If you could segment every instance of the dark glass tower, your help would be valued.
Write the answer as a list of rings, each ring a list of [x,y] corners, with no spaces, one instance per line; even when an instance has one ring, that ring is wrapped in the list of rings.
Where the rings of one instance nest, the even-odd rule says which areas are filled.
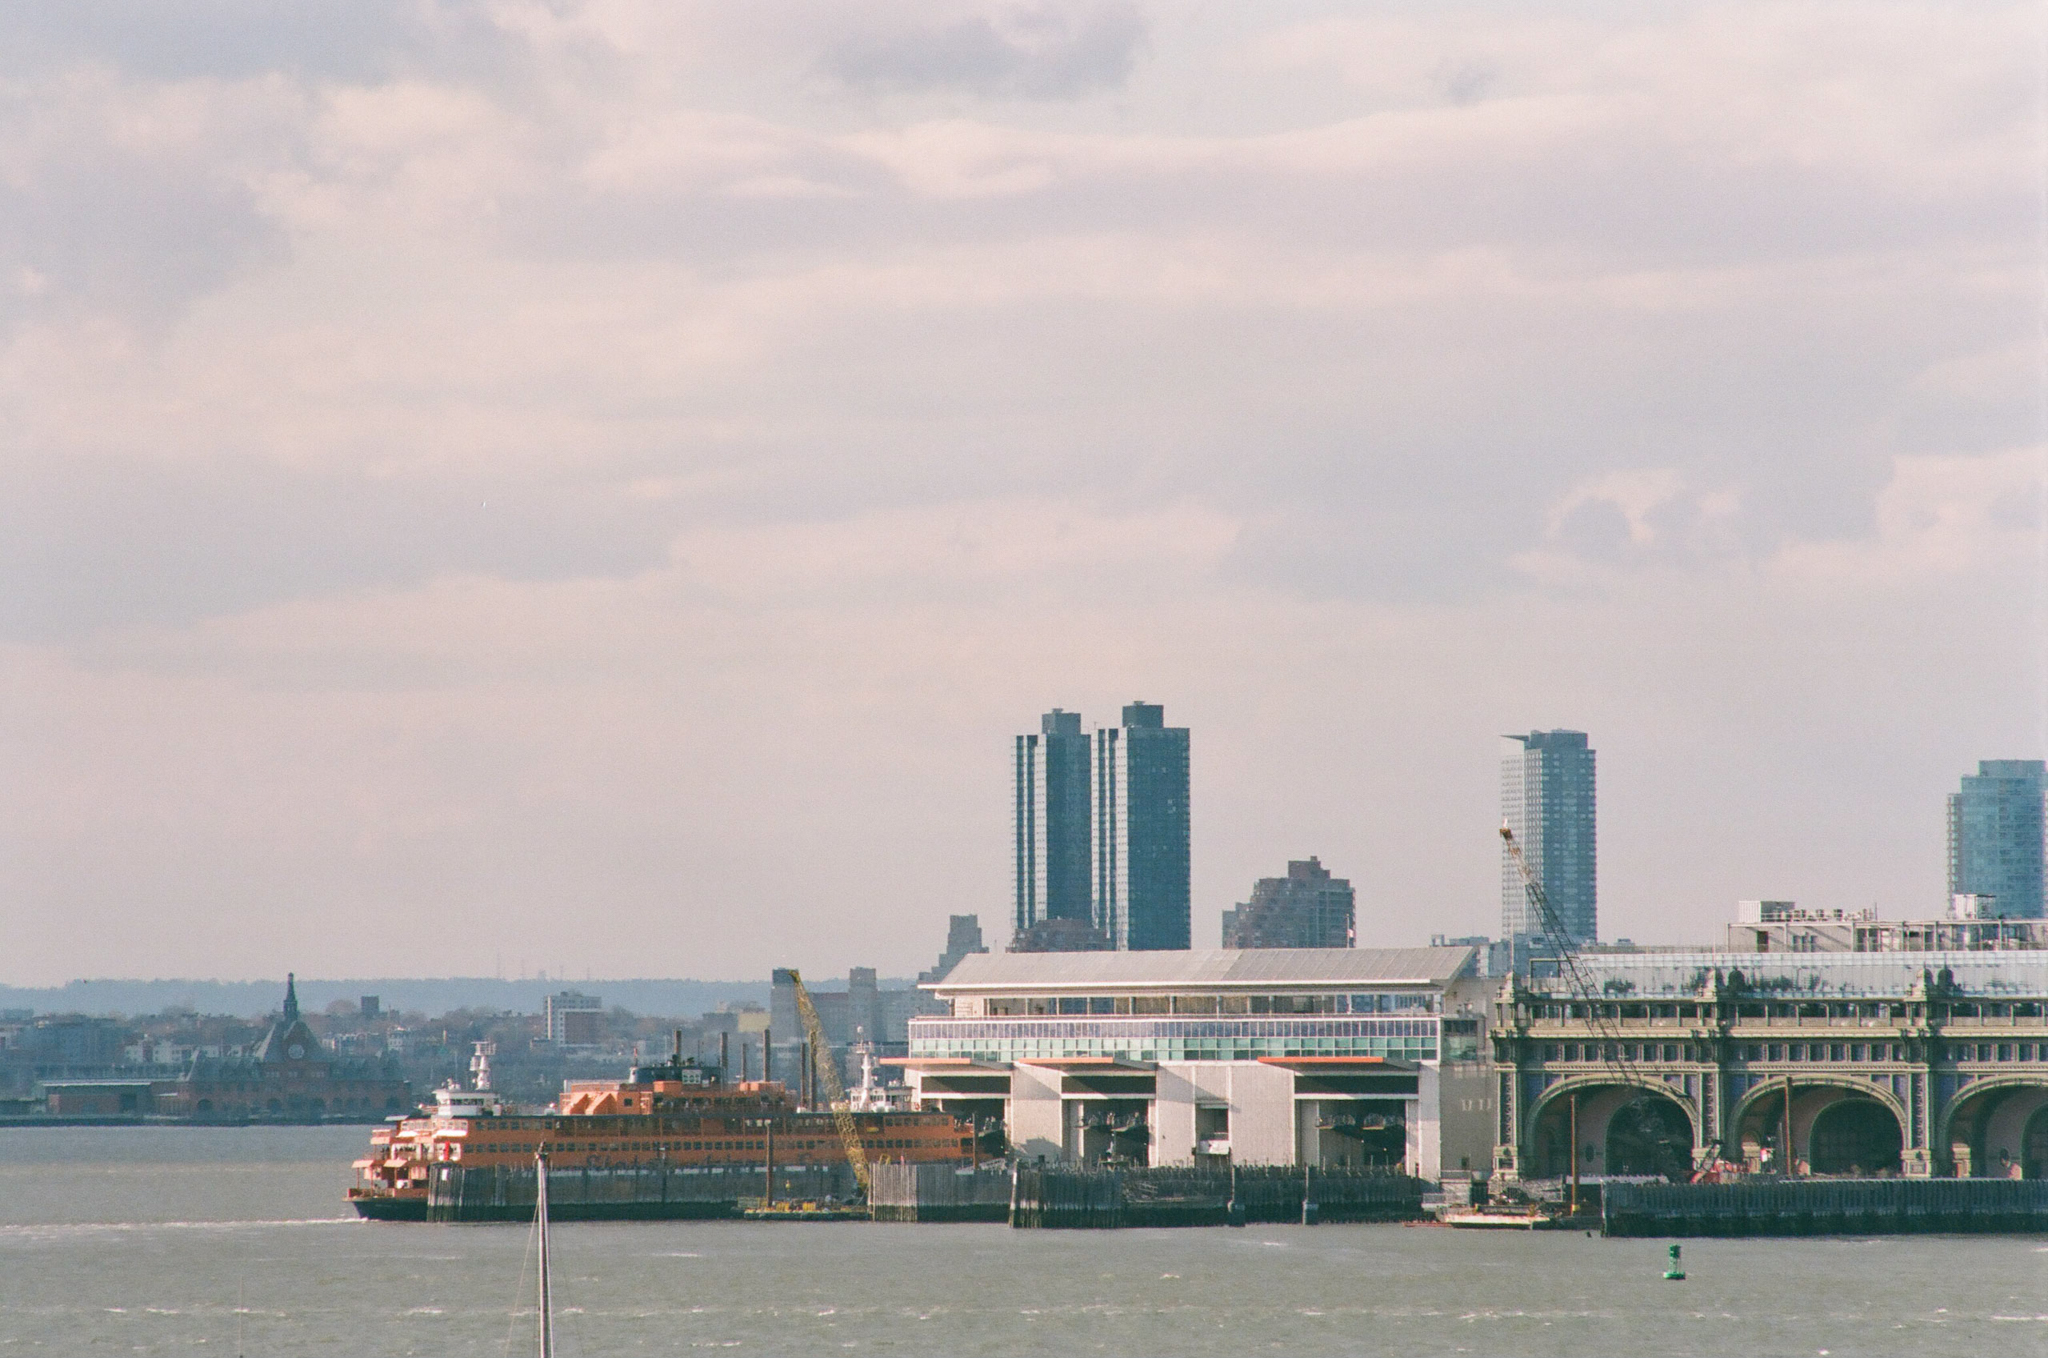
[[[1094,923],[1121,950],[1185,950],[1191,948],[1191,903],[1189,730],[1165,727],[1162,705],[1134,702],[1122,709],[1122,726],[1096,731],[1094,749]]]
[[[1047,919],[1089,920],[1091,913],[1091,778],[1089,737],[1082,730],[1080,714],[1055,709],[1042,717],[1040,733],[1016,736],[1014,757],[1015,783],[1015,927],[1020,933]]]

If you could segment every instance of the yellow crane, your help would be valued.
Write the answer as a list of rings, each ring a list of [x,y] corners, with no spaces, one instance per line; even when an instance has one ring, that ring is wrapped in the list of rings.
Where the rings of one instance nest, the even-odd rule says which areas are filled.
[[[867,1154],[836,1069],[823,1026],[809,993],[796,969],[789,971],[800,1018],[805,1030],[816,1072],[823,1082],[825,1099],[832,1113],[848,1159],[863,1195],[868,1195],[872,1187]]]

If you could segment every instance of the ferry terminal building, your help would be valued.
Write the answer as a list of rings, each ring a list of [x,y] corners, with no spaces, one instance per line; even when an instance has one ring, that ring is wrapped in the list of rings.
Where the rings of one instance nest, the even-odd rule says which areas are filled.
[[[2048,950],[2000,948],[1974,951],[1803,953],[1667,952],[1581,956],[1602,998],[1596,1015],[1555,980],[1508,981],[1500,992],[1491,1027],[1496,1061],[1496,1172],[1507,1177],[1552,1178],[1570,1174],[1575,1151],[1580,1174],[1679,1174],[1718,1158],[1748,1169],[1820,1174],[2048,1178]]]
[[[1499,983],[1477,975],[1474,948],[1401,948],[982,954],[965,957],[943,980],[925,985],[949,1012],[909,1020],[909,1057],[901,1062],[916,1105],[1001,1125],[1020,1156],[1073,1164],[1386,1166],[1435,1180],[1447,1172],[1486,1171],[1492,1153],[1493,1085],[1483,1034]]]

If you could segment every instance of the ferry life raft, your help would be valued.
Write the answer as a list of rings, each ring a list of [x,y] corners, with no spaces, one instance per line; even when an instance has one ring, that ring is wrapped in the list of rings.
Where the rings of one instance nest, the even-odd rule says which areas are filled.
[[[844,1143],[830,1110],[800,1108],[780,1082],[728,1082],[720,1069],[673,1057],[660,1065],[636,1067],[625,1082],[570,1082],[556,1105],[540,1111],[518,1109],[489,1090],[487,1075],[472,1089],[437,1089],[433,1106],[373,1130],[369,1155],[357,1161],[348,1200],[362,1217],[395,1221],[529,1221],[533,1217],[537,1152],[546,1149],[551,1210],[555,1221],[738,1217],[780,1200],[846,1205],[860,1196]],[[976,1156],[972,1129],[947,1113],[861,1110],[852,1114],[870,1162],[967,1166]]]

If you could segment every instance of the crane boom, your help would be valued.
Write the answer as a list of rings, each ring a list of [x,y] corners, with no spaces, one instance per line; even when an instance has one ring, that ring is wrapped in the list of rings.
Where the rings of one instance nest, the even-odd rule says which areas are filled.
[[[789,971],[801,1022],[804,1026],[817,1072],[824,1085],[824,1092],[848,1159],[863,1195],[871,1191],[871,1178],[866,1151],[856,1121],[848,1107],[842,1083],[835,1068],[823,1026],[809,993],[796,969]]]
[[[1632,1062],[1627,1059],[1618,1025],[1606,1016],[1601,997],[1589,973],[1578,958],[1578,944],[1550,902],[1540,880],[1536,877],[1510,827],[1503,823],[1499,833],[1523,881],[1525,894],[1554,953],[1561,973],[1576,1000],[1585,1008],[1587,1021],[1600,1036],[1601,1061],[1624,1085],[1637,1086],[1643,1083]]]

